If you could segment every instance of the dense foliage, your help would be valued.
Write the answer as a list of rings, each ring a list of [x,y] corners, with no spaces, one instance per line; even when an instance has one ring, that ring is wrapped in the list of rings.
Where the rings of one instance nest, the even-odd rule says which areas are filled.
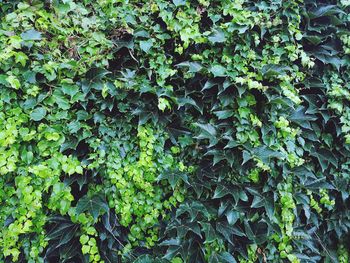
[[[292,262],[349,262],[350,235],[350,0],[311,0],[212,0],[151,0],[147,1],[119,0],[96,0],[10,1],[0,0],[0,224],[0,262],[204,262],[217,263]]]

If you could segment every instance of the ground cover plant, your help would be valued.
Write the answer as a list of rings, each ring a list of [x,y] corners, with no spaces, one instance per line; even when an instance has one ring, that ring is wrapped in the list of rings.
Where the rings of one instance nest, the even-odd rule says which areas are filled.
[[[350,197],[350,0],[300,0],[171,0],[96,0],[0,1],[0,262],[97,262],[180,263],[331,262],[348,263],[349,259]]]

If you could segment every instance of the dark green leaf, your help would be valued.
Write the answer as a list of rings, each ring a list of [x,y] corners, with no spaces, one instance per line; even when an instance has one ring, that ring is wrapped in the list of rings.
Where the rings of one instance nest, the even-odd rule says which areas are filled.
[[[103,195],[101,194],[97,194],[91,197],[87,196],[80,198],[76,206],[76,210],[77,214],[79,214],[85,212],[89,212],[93,217],[95,221],[96,221],[99,216],[109,211],[109,208]]]

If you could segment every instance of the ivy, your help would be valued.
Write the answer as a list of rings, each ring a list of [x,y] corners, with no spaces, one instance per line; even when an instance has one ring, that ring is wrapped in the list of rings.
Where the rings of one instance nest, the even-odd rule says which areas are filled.
[[[332,1],[268,1],[218,0],[130,1],[102,0],[0,1],[0,224],[0,262],[260,262],[348,262],[349,250],[350,112],[349,108],[350,2],[346,0]]]

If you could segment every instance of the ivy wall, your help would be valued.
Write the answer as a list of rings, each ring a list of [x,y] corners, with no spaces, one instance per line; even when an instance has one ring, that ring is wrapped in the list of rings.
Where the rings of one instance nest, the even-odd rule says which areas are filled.
[[[348,263],[350,239],[350,0],[211,0],[96,0],[0,1],[0,262],[97,262],[180,263],[331,262]]]

